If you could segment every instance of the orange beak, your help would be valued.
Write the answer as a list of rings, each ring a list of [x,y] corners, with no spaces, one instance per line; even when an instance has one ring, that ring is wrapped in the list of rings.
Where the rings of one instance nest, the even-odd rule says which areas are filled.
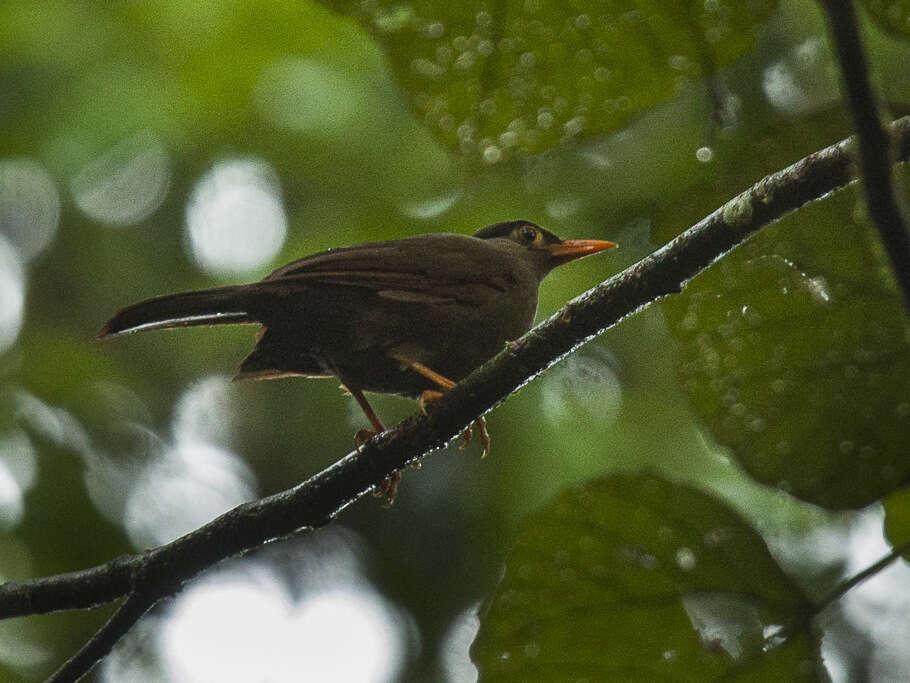
[[[614,242],[602,240],[565,240],[560,243],[551,245],[547,247],[557,265],[561,265],[570,261],[603,251],[609,249],[616,248],[618,245]]]

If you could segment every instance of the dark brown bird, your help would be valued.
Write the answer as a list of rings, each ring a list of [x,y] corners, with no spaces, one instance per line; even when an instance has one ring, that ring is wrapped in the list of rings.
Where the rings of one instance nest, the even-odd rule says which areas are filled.
[[[385,430],[364,396],[363,391],[397,394],[427,400],[439,397],[439,389],[448,389],[531,327],[537,307],[539,282],[556,266],[616,246],[613,242],[594,240],[563,240],[529,221],[511,221],[488,226],[471,235],[435,234],[331,249],[290,263],[256,283],[173,294],[145,300],[119,311],[99,332],[101,338],[142,330],[216,324],[262,324],[255,348],[240,365],[237,379],[265,379],[291,376],[337,377],[359,403],[376,433]],[[381,492],[393,498],[398,477],[385,483]],[[480,429],[485,452],[489,441],[481,422]],[[361,441],[373,433],[362,429],[356,438]]]

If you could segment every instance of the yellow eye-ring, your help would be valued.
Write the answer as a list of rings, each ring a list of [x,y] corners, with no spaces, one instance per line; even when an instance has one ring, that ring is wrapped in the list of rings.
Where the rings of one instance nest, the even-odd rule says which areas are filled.
[[[519,234],[522,239],[523,240],[529,243],[533,243],[538,239],[539,235],[538,231],[530,225],[523,225],[519,230]]]

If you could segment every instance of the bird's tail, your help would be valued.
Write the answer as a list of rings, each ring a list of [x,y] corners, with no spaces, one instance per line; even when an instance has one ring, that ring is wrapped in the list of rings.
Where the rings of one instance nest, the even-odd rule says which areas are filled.
[[[122,309],[104,325],[98,335],[99,339],[137,331],[203,325],[254,323],[258,321],[248,312],[253,298],[248,286],[241,285],[172,294],[148,299]]]

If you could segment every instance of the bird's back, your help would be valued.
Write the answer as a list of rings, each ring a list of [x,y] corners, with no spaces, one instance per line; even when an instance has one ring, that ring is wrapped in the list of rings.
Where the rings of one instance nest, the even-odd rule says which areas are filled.
[[[348,384],[368,390],[413,395],[432,386],[416,373],[400,370],[400,363],[389,358],[394,355],[415,359],[456,382],[501,349],[506,341],[518,337],[531,326],[537,303],[537,278],[501,248],[485,240],[455,234],[438,234],[330,250],[296,261],[268,275],[263,282],[287,293],[258,316],[269,330],[244,365],[274,376],[296,371],[311,376],[317,363],[326,375],[337,375]],[[274,365],[270,374],[262,369]]]

